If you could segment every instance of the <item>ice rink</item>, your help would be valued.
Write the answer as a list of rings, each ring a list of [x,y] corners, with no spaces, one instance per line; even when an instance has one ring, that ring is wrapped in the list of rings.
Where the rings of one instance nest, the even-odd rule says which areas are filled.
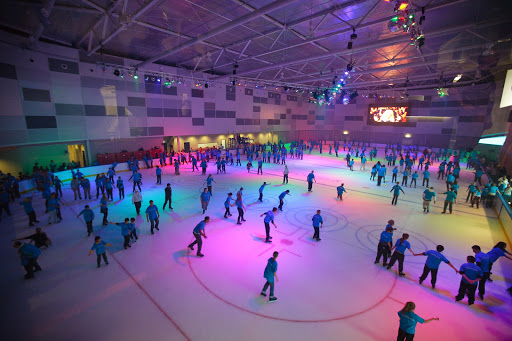
[[[143,213],[151,198],[160,210],[160,230],[151,235],[144,215],[137,217],[131,201],[132,183],[128,172],[117,173],[124,179],[127,197],[119,202],[116,188],[109,209],[109,221],[121,222],[127,217],[135,217],[140,238],[129,250],[123,250],[120,229],[114,225],[102,226],[98,200],[75,200],[67,182],[64,191],[63,222],[48,226],[40,192],[35,195],[34,206],[41,226],[54,243],[49,249],[43,248],[39,263],[43,269],[33,280],[23,280],[24,271],[10,240],[32,234],[35,228],[28,227],[28,218],[19,204],[10,205],[14,216],[1,221],[2,255],[2,310],[3,340],[364,340],[395,340],[399,323],[397,313],[408,300],[416,302],[416,313],[423,318],[439,317],[440,321],[417,326],[415,340],[512,340],[512,298],[505,289],[511,285],[512,262],[502,257],[493,267],[492,283],[488,282],[485,300],[477,299],[472,307],[466,301],[454,302],[461,276],[445,264],[441,264],[436,289],[430,287],[430,277],[420,286],[418,282],[426,257],[405,255],[405,277],[398,277],[397,263],[390,271],[374,262],[379,236],[389,219],[396,220],[394,240],[409,232],[412,251],[420,253],[444,244],[444,254],[458,269],[472,253],[471,246],[478,243],[486,253],[500,240],[510,244],[493,209],[471,208],[465,201],[467,188],[474,174],[462,164],[458,204],[452,214],[441,214],[446,184],[437,178],[437,162],[431,169],[431,184],[439,195],[429,214],[423,214],[421,176],[417,188],[405,187],[396,207],[391,205],[391,170],[388,166],[387,180],[380,188],[370,179],[370,168],[375,162],[368,161],[366,171],[361,171],[358,158],[352,172],[347,167],[341,151],[339,158],[323,153],[305,154],[303,160],[287,159],[290,175],[289,185],[282,185],[283,165],[264,163],[262,175],[256,175],[256,167],[248,174],[244,155],[241,166],[227,166],[227,174],[216,174],[216,166],[210,162],[207,173],[214,176],[213,196],[206,214],[210,216],[202,251],[204,258],[199,258],[186,247],[193,240],[192,229],[203,217],[199,197],[206,177],[191,171],[190,165],[181,166],[181,176],[175,176],[173,166],[163,167],[162,185],[156,185],[155,169],[143,170]],[[88,256],[94,237],[87,237],[85,222],[75,217],[88,203],[95,211],[94,233],[114,246],[107,248],[110,265],[97,268],[95,255]],[[277,302],[270,304],[260,293],[264,282],[263,273],[267,260],[274,251],[279,251],[276,290]],[[236,225],[236,207],[230,208],[233,216],[225,220],[223,204],[228,192],[235,194],[240,187],[244,187],[243,200],[247,208],[244,225]],[[271,225],[272,244],[265,243],[265,230],[261,214],[278,205],[278,194],[290,189],[283,210],[275,216],[276,229]],[[322,210],[324,225],[320,232],[321,242],[314,241],[311,219],[318,209]],[[173,186],[173,210],[162,210],[166,182]],[[311,170],[315,170],[316,182],[311,193],[307,192],[306,176]],[[336,200],[336,186],[343,182],[347,191],[342,202]],[[264,181],[272,184],[265,188],[263,203],[258,202],[258,188]],[[95,180],[91,179],[91,192],[96,193]],[[378,160],[383,161],[383,150],[379,150]]]

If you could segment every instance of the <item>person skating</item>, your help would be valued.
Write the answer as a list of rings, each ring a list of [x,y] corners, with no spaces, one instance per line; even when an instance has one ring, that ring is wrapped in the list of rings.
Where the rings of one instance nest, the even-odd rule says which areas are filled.
[[[273,209],[260,215],[260,217],[264,216],[265,214],[264,222],[266,234],[266,243],[273,242],[271,241],[272,237],[270,235],[270,221],[274,226],[276,229],[277,227],[274,222],[275,213],[279,210],[275,207]]]
[[[95,251],[97,256],[97,266],[99,269],[101,261],[102,257],[104,261],[107,266],[109,264],[107,259],[105,247],[108,246],[112,246],[112,245],[103,241],[102,241],[100,236],[95,236],[95,241],[89,253],[89,257],[91,255],[93,251]]]
[[[443,261],[444,262],[454,269],[456,273],[458,273],[457,269],[453,266],[445,256],[440,253],[444,251],[444,247],[441,245],[437,245],[436,250],[429,250],[425,252],[415,255],[420,256],[422,255],[427,256],[426,264],[424,266],[423,272],[419,279],[419,284],[422,284],[424,280],[425,280],[429,273],[431,273],[431,281],[432,287],[434,290],[437,279],[437,275],[440,263]]]
[[[278,277],[276,273],[278,266],[276,260],[279,252],[275,251],[272,257],[268,259],[267,264],[264,271],[264,275],[263,277],[267,280],[261,292],[261,295],[266,297],[266,291],[270,285],[270,291],[269,302],[274,302],[278,299],[274,295],[274,291],[275,285],[274,280],[278,283]]]
[[[206,240],[207,238],[205,228],[205,226],[210,220],[209,216],[206,216],[203,221],[197,224],[193,230],[193,235],[195,239],[195,241],[188,245],[189,250],[194,250],[194,244],[198,246],[197,252],[197,256],[199,257],[203,257],[205,256],[201,253],[202,245],[202,238],[203,236]]]
[[[315,233],[314,231],[313,239],[316,239],[317,242],[322,240],[319,238],[320,228],[323,228],[323,219],[321,215],[321,210],[317,210],[317,213],[313,216],[312,220],[314,229]]]
[[[400,324],[397,339],[397,341],[412,341],[414,337],[415,333],[415,328],[418,323],[424,324],[433,321],[437,321],[440,319],[437,317],[425,320],[414,313],[415,308],[415,304],[412,302],[407,302],[402,310],[397,313],[400,319]]]

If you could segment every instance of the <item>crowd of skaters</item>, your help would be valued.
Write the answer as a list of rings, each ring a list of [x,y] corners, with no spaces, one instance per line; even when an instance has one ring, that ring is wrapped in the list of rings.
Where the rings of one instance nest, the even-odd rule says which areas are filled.
[[[437,278],[437,270],[442,260],[463,276],[456,300],[462,300],[466,294],[470,305],[474,303],[475,286],[479,285],[479,296],[483,299],[486,280],[490,280],[490,269],[493,263],[502,256],[511,259],[503,241],[485,255],[477,244],[472,247],[477,257],[467,256],[467,262],[458,270],[440,253],[445,249],[441,244],[435,249],[417,255],[413,252],[408,241],[409,235],[405,234],[392,246],[393,223],[386,227],[381,236],[376,263],[383,256],[385,266],[389,269],[398,261],[399,275],[403,276],[404,250],[409,249],[415,256],[424,255],[428,258],[420,280],[420,284],[431,274],[433,289]],[[446,178],[447,193],[443,214],[448,209],[452,212],[451,202],[456,201],[461,154],[447,149],[434,153],[427,149],[421,153],[413,146],[397,146],[385,147],[385,158],[388,166],[393,167],[392,180],[397,180],[398,172],[403,176],[401,186],[407,187],[410,175],[411,179],[410,187],[417,187],[418,169],[422,172],[423,186],[428,187],[423,193],[423,211],[429,213],[429,201],[435,200],[436,195],[429,183],[429,169],[435,162],[439,162],[438,180]],[[204,176],[209,162],[214,162],[217,167],[217,174],[226,173],[226,164],[233,165],[236,157],[236,166],[241,166],[241,151],[246,155],[248,172],[252,166],[253,160],[257,160],[259,174],[263,173],[262,167],[264,162],[284,165],[283,184],[288,183],[288,167],[285,162],[286,158],[303,159],[304,150],[311,152],[317,147],[321,154],[324,148],[322,141],[292,142],[288,150],[283,144],[247,145],[233,152],[210,149],[177,153],[169,157],[169,164],[174,166],[176,175],[180,175],[179,166],[191,163],[192,172],[196,171],[199,160]],[[127,218],[122,222],[114,223],[108,221],[108,203],[113,200],[113,189],[117,188],[120,200],[124,199],[124,183],[120,176],[115,182],[115,163],[106,174],[98,174],[95,180],[97,200],[101,196],[100,211],[103,215],[103,225],[114,224],[120,227],[125,249],[138,239],[135,218]],[[481,179],[483,172],[476,160],[466,160],[475,170],[475,180],[467,189],[468,196],[466,200],[478,207],[480,202],[492,205],[493,196],[499,191],[510,198],[510,185],[506,177],[500,178],[498,186],[492,182],[482,186]],[[59,211],[62,194],[62,180],[47,174],[42,182],[43,195],[50,222],[56,223],[62,219]],[[353,172],[354,158],[359,158],[361,163],[360,170],[365,170],[366,154],[371,161],[377,157],[377,148],[365,144],[355,146],[345,142],[342,147],[348,151],[346,156],[347,166]],[[27,271],[25,278],[34,278],[33,273],[42,270],[37,263],[38,252],[16,240],[15,246],[22,257],[22,263]],[[133,187],[132,202],[139,216],[142,202],[142,176],[139,172],[139,162],[134,158],[128,161],[128,167],[132,171]],[[72,180],[70,186],[76,199],[91,199],[90,182],[78,169],[72,169]],[[274,295],[274,278],[277,282],[277,252],[268,261],[264,274],[266,282],[261,294],[265,297],[267,288],[271,288],[269,302],[278,300]],[[291,195],[288,189],[279,194],[279,206],[263,213],[266,237],[264,242],[271,243],[270,222],[276,228],[274,221],[276,212],[283,209],[285,195]],[[239,189],[234,200],[230,192],[224,203],[226,210],[224,218],[231,216],[230,207],[236,206],[239,214],[237,224],[244,222],[244,217],[243,188]],[[197,244],[197,256],[202,257],[202,238],[206,238],[205,225],[211,221],[207,215],[193,230],[194,242],[188,246],[192,251]],[[215,181],[211,174],[205,179],[206,186],[200,196],[203,215],[207,212],[209,202],[213,194],[212,186]],[[159,210],[151,200],[145,212],[147,221],[151,224],[151,233],[159,229]],[[110,244],[97,235],[90,252],[96,251],[98,268],[102,257],[107,265],[106,249]],[[87,204],[77,217],[83,216],[89,237],[93,232],[92,223],[96,215]],[[371,180],[378,174],[377,185],[380,186],[386,175],[386,166],[379,161],[372,167]],[[320,241],[319,229],[323,227],[323,219],[319,209],[312,219],[314,241]],[[32,198],[28,197],[21,202],[29,218],[30,227],[37,221],[31,203]],[[161,152],[160,163],[155,169],[156,183],[161,185],[162,168],[167,165],[167,155]],[[169,182],[164,189],[165,195],[164,211],[167,203],[172,210],[172,190]],[[396,205],[399,192],[404,193],[398,180],[391,190],[395,194],[391,203]],[[341,146],[341,141],[329,146],[329,154],[338,156]],[[313,169],[307,176],[308,191],[312,191],[313,184],[316,180]],[[346,191],[342,183],[337,189],[337,197],[341,202]],[[265,181],[259,189],[259,201],[262,201],[263,189],[268,185]],[[52,183],[55,188],[48,199],[45,195]],[[145,159],[146,168],[153,168],[153,160]],[[483,196],[477,183],[488,191]]]

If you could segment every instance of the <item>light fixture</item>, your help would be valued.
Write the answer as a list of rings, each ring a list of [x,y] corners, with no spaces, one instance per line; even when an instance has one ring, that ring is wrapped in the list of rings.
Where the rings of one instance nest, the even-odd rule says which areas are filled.
[[[237,69],[239,66],[235,60],[235,62],[233,66],[233,75],[236,75],[237,73]]]
[[[420,18],[419,24],[422,25],[422,24],[425,20],[426,19],[425,14],[425,7],[423,7],[421,8],[422,16]]]
[[[348,105],[350,100],[350,99],[348,95],[345,95],[342,100],[343,105]]]
[[[397,0],[396,3],[395,11],[401,11],[405,10],[408,6],[409,5],[409,1],[407,0]]]
[[[120,71],[117,69],[116,68],[113,72],[114,75],[119,77],[120,75]]]
[[[358,97],[358,93],[356,89],[349,97],[350,99],[354,99],[354,98]]]
[[[136,73],[134,73],[133,77],[134,79],[138,79],[138,77]]]
[[[455,78],[454,76],[453,83],[459,82],[458,81],[461,79],[462,75],[462,74],[458,74]]]
[[[405,133],[405,138],[411,138],[411,134],[407,133],[406,135]]]
[[[347,135],[350,133],[347,131],[343,131],[343,135]]]
[[[350,37],[351,40],[353,40],[357,38],[357,34],[355,32],[355,27],[353,27],[353,32]]]
[[[347,45],[347,49],[352,49],[352,41],[349,41]]]

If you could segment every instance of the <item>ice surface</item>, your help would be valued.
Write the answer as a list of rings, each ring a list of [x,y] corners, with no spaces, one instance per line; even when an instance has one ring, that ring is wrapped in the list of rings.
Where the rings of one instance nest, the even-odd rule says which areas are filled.
[[[198,258],[185,247],[193,240],[192,229],[203,218],[199,198],[205,176],[191,170],[189,165],[181,166],[181,176],[175,176],[173,167],[165,166],[161,185],[156,185],[155,169],[143,170],[143,213],[151,198],[160,209],[160,230],[151,235],[144,215],[137,217],[136,224],[141,238],[127,250],[122,249],[120,229],[112,224],[102,229],[98,201],[74,200],[68,184],[64,190],[63,222],[47,226],[40,194],[34,199],[37,218],[54,243],[49,249],[43,249],[38,261],[43,269],[34,280],[25,281],[16,250],[10,247],[10,240],[33,233],[21,205],[11,205],[14,217],[2,219],[2,320],[4,340],[352,340],[394,340],[398,329],[397,311],[408,301],[416,302],[416,313],[425,318],[439,317],[441,321],[417,326],[415,340],[510,340],[512,336],[511,297],[505,290],[512,282],[509,276],[512,265],[508,259],[500,259],[493,268],[493,283],[488,283],[485,301],[477,299],[475,305],[467,307],[467,300],[454,302],[461,277],[445,264],[441,265],[435,291],[430,286],[430,277],[420,286],[418,282],[426,258],[405,254],[405,278],[397,278],[397,269],[387,270],[374,262],[378,237],[389,219],[396,220],[394,241],[404,232],[409,233],[412,248],[417,254],[444,244],[446,257],[458,268],[472,252],[471,246],[478,243],[486,253],[498,240],[508,242],[493,209],[471,208],[465,202],[465,193],[473,172],[462,169],[459,192],[460,200],[452,215],[440,215],[445,183],[436,179],[437,166],[432,167],[431,183],[438,194],[438,201],[427,215],[423,213],[421,195],[424,188],[405,187],[397,206],[391,206],[390,180],[378,188],[370,179],[369,162],[366,171],[359,171],[359,162],[351,172],[342,158],[314,152],[301,160],[287,159],[291,183],[282,186],[283,165],[264,163],[264,175],[256,175],[255,167],[249,175],[245,167],[227,166],[227,174],[217,174],[214,164],[210,163],[208,170],[214,176],[213,195],[207,214],[213,219],[206,227],[207,238],[203,244],[204,258]],[[96,214],[94,233],[114,245],[108,249],[109,265],[96,268],[95,255],[87,256],[94,237],[87,237],[85,223],[75,217],[87,202],[92,206]],[[128,173],[118,173],[125,181],[127,198],[118,202],[116,188],[109,210],[109,220],[116,222],[135,216]],[[273,251],[279,251],[276,290],[277,302],[270,304],[259,294],[264,283],[263,270]],[[236,207],[231,208],[232,217],[224,219],[223,203],[229,190],[235,194],[243,186],[247,222],[236,226]],[[262,214],[278,204],[277,195],[289,188],[283,211],[275,215],[276,230],[271,224],[273,244],[264,243],[265,233]],[[324,221],[320,242],[313,241],[312,216],[321,208]],[[174,211],[162,210],[166,182],[172,183]],[[307,192],[306,176],[313,169],[317,178],[311,194]],[[347,190],[343,202],[336,201],[336,188],[343,181]],[[257,202],[259,187],[264,181],[272,183],[264,191],[263,203]]]

